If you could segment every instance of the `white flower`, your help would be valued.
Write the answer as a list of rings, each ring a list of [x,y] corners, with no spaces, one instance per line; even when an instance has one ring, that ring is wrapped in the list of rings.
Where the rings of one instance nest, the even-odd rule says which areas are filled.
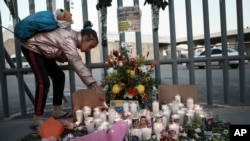
[[[149,72],[148,71],[148,67],[144,65],[140,66],[142,67],[138,67],[138,69],[145,73]]]
[[[109,75],[116,72],[114,69],[115,68],[110,67],[112,68],[108,68],[107,71],[108,76]]]
[[[200,128],[196,128],[195,131],[197,133],[201,133],[201,129]]]

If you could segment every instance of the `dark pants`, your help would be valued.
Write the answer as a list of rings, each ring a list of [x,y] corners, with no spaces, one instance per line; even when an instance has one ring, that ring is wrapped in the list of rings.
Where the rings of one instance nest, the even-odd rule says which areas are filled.
[[[36,82],[35,106],[35,115],[38,116],[44,115],[43,114],[46,103],[46,101],[50,86],[50,81],[49,77],[51,78],[53,86],[53,105],[60,105],[62,104],[62,100],[64,89],[65,79],[65,75],[64,73],[59,67],[54,59],[50,59],[46,58],[41,55],[22,47],[22,51],[24,55],[29,63],[34,73]]]

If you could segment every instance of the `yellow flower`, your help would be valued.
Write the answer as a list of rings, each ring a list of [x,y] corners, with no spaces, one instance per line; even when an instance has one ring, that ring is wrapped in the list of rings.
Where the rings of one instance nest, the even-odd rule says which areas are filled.
[[[135,75],[135,71],[133,70],[127,70],[127,73],[132,77],[136,76]]]
[[[140,84],[136,86],[137,92],[140,94],[144,93],[145,89],[146,88],[142,85]]]
[[[114,86],[113,84],[112,91],[113,94],[118,94],[119,93],[121,89],[120,85],[116,84]]]

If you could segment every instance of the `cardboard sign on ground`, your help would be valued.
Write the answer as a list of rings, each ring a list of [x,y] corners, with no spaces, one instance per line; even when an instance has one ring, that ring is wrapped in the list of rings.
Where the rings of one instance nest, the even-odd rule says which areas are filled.
[[[188,98],[190,97],[194,99],[194,103],[197,103],[197,86],[195,85],[159,85],[158,88],[158,99],[160,104],[168,103],[173,101],[175,96],[178,94],[181,96],[181,102],[185,104],[187,99]]]
[[[58,121],[56,120],[52,117],[51,117],[48,119],[38,127],[39,135],[43,138],[47,138],[54,137],[57,141],[63,132],[64,130],[64,129],[63,125]]]
[[[92,108],[92,109],[98,107],[103,107],[103,101],[100,100],[98,96],[95,92],[94,90],[90,89],[81,89],[79,90],[78,90],[72,94],[73,108],[73,120],[75,121],[76,117],[75,119],[75,111],[79,109],[81,109],[85,106],[88,106]]]

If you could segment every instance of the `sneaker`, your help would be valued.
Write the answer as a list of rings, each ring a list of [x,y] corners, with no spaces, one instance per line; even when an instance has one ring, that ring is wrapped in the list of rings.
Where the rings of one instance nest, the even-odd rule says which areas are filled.
[[[55,119],[63,118],[72,117],[69,113],[62,110],[53,110],[52,115]]]
[[[33,130],[37,130],[40,125],[44,122],[42,119],[43,118],[34,118],[32,125],[29,127]]]

